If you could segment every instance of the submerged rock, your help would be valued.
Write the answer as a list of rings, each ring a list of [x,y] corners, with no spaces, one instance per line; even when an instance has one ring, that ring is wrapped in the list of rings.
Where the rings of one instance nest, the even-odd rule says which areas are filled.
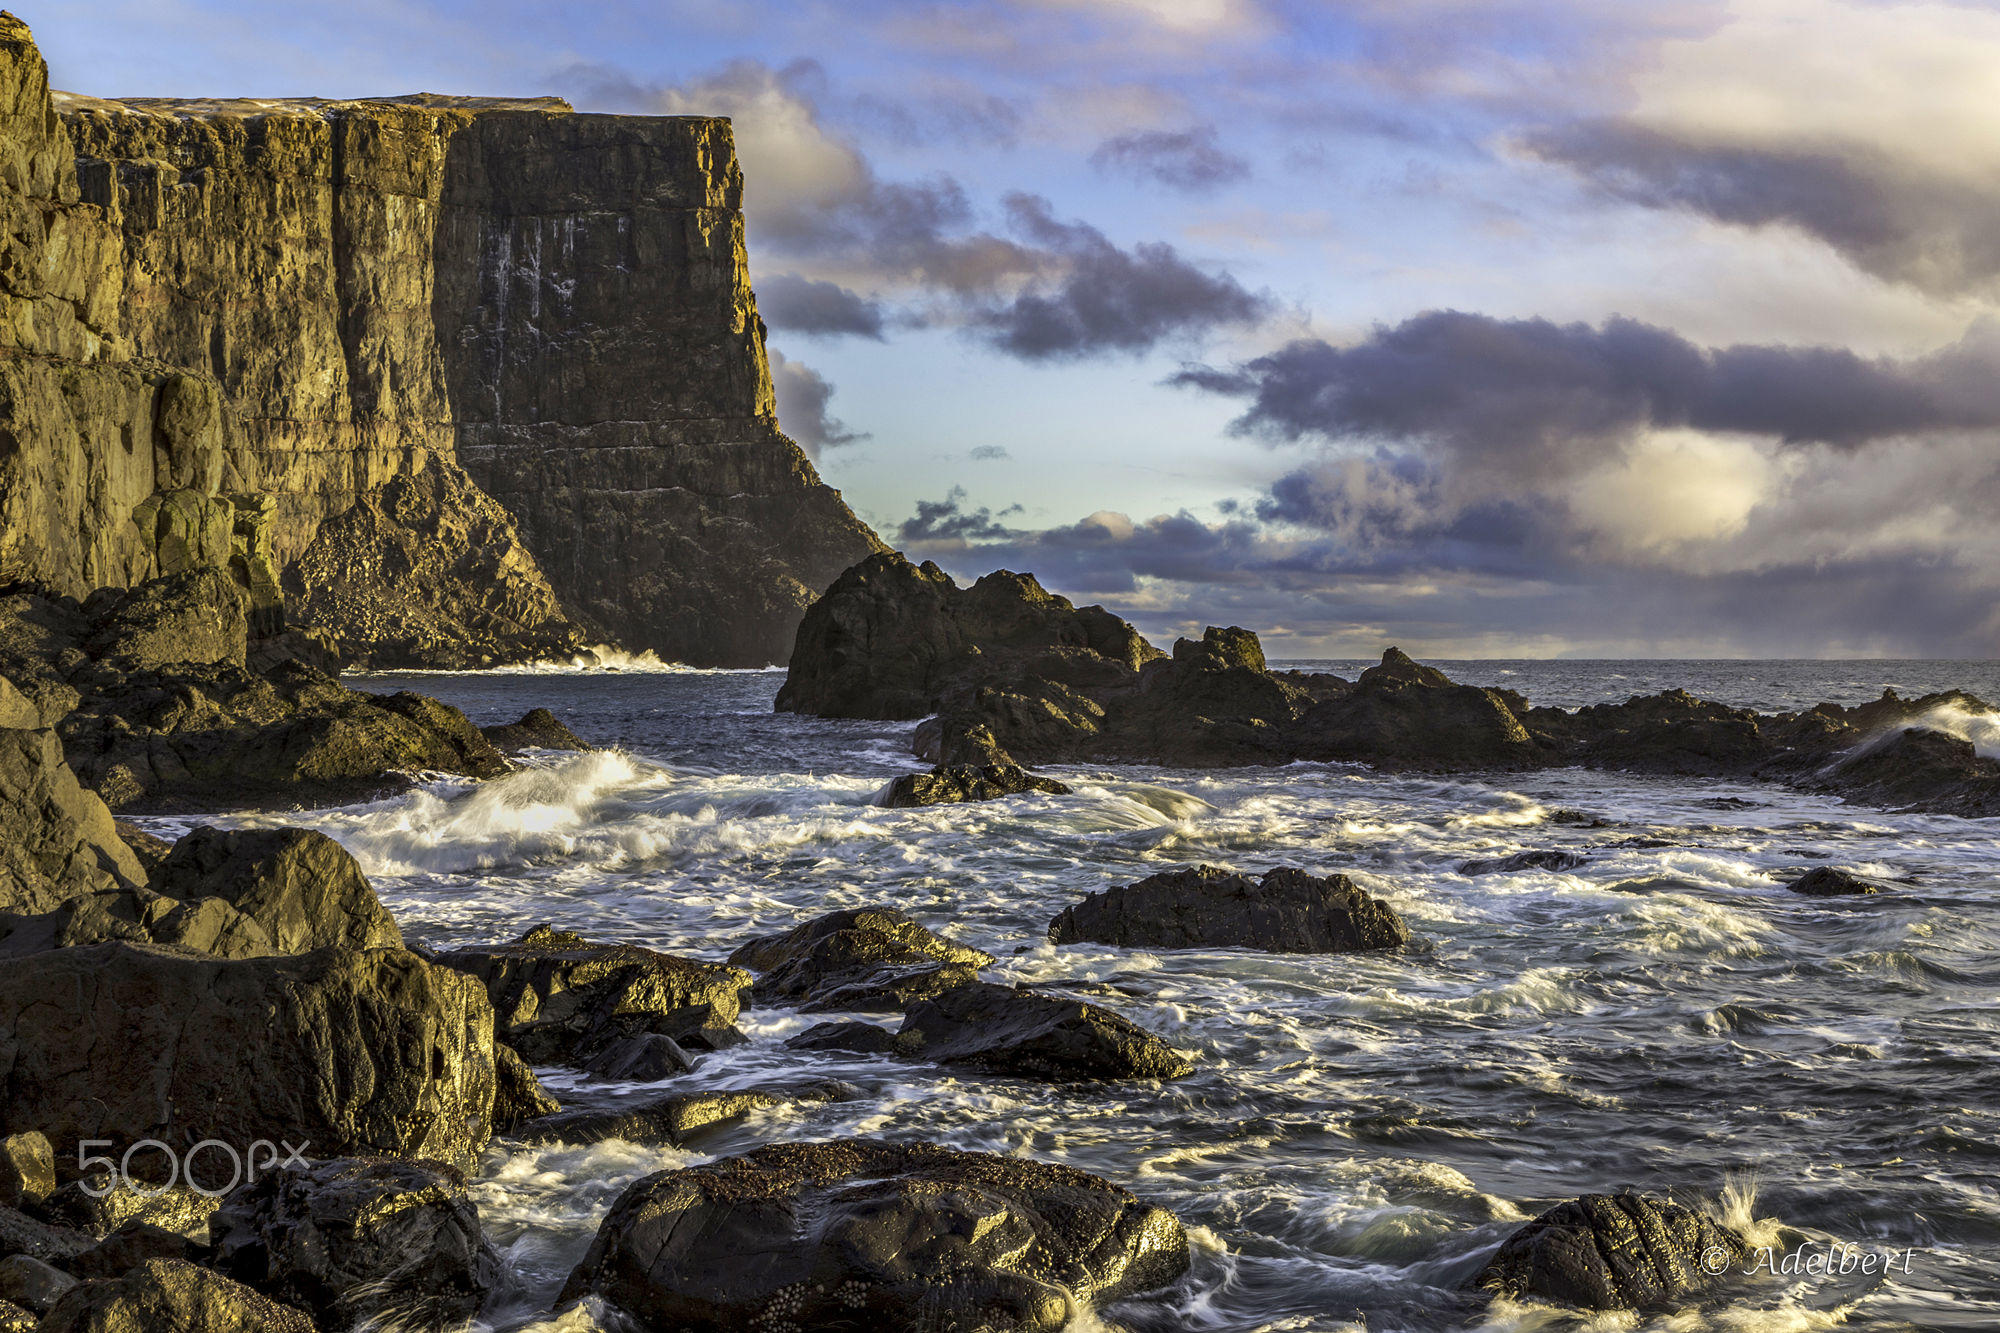
[[[1787,884],[1786,888],[1793,893],[1816,897],[1873,895],[1882,892],[1882,887],[1873,881],[1841,868],[1823,866],[1814,869]]]
[[[1458,873],[1468,876],[1478,876],[1496,873],[1516,873],[1532,870],[1564,872],[1586,864],[1587,856],[1566,850],[1542,849],[1525,851],[1502,857],[1469,859],[1458,866]]]
[[[915,999],[927,998],[974,979],[979,969],[995,961],[991,955],[938,936],[897,909],[863,908],[828,913],[785,932],[753,938],[732,953],[730,963],[761,973],[752,994],[761,1002],[796,1002],[806,1009],[896,1012]]]
[[[617,1138],[636,1144],[682,1146],[704,1131],[736,1121],[758,1110],[796,1104],[847,1100],[857,1093],[852,1086],[831,1080],[792,1086],[736,1090],[716,1090],[666,1095],[634,1106],[600,1110],[578,1109],[524,1124],[511,1137],[528,1144],[589,1144]]]
[[[1331,953],[1398,948],[1410,941],[1410,932],[1395,910],[1342,875],[1319,877],[1291,868],[1272,869],[1258,879],[1208,865],[1160,873],[1128,886],[1112,888],[1067,908],[1049,924],[1049,939],[1058,945],[1087,941],[1130,947],[1179,948],[1243,948],[1286,953]]]
[[[774,1145],[749,1154],[643,1178],[621,1196],[561,1294],[566,1303],[595,1293],[650,1327],[727,1330],[849,1328],[1055,1333],[1084,1309],[1175,1282],[1190,1266],[1187,1239],[1178,1220],[1097,1176],[1021,1158],[959,1152],[933,1145],[847,1141]]]
[[[448,1167],[417,1161],[350,1159],[318,1162],[309,1168],[272,1171],[232,1193],[214,1218],[215,1268],[275,1299],[311,1312],[324,1333],[341,1333],[364,1326],[436,1328],[458,1324],[474,1315],[500,1274],[500,1260],[485,1238],[462,1176]]]
[[[1685,1207],[1629,1193],[1586,1195],[1548,1209],[1511,1235],[1473,1281],[1477,1288],[1513,1299],[1538,1299],[1595,1311],[1620,1310],[1652,1311],[1669,1308],[1702,1291],[1742,1263],[1751,1251],[1747,1241],[1737,1232]]]
[[[892,1054],[896,1049],[896,1034],[887,1028],[868,1022],[849,1021],[819,1023],[795,1035],[784,1043],[788,1049],[808,1051],[828,1051],[874,1055]]]
[[[477,982],[404,951],[327,949],[295,957],[224,960],[146,946],[113,943],[30,955],[0,969],[0,1029],[13,1034],[0,1050],[0,1133],[36,1128],[60,1144],[103,1139],[113,1159],[140,1139],[187,1145],[211,1138],[233,1145],[286,1141],[319,1155],[388,1154],[432,1157],[469,1167],[489,1138],[495,1091],[492,1009]],[[229,1163],[219,1154],[188,1169],[226,1176]]]
[[[1181,1078],[1193,1071],[1192,1063],[1153,1034],[1106,1008],[1066,996],[975,982],[911,1004],[896,1038],[897,1054],[948,1064],[968,1065],[994,1073],[1059,1082]]]
[[[929,773],[900,776],[892,782],[881,803],[889,808],[913,808],[945,804],[987,801],[1030,792],[1059,795],[1072,795],[1072,789],[1059,781],[1032,774],[1011,763],[939,765]]]
[[[500,1037],[530,1062],[579,1065],[606,1047],[627,1038],[652,1033],[703,1049],[719,1049],[742,1040],[734,1026],[740,1007],[740,993],[751,985],[751,976],[741,970],[631,946],[596,943],[545,925],[535,927],[511,944],[460,949],[440,956],[440,963],[478,978],[485,985],[496,1011]]]
[[[248,1287],[202,1267],[180,1260],[156,1259],[145,1262],[116,1279],[81,1283],[67,1292],[38,1327],[37,1333],[316,1333],[311,1319],[299,1310],[274,1302]]]

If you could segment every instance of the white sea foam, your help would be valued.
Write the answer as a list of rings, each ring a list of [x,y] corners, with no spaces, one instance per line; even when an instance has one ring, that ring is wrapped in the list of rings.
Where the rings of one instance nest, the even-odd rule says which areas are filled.
[[[2000,759],[2000,712],[1971,710],[1955,704],[1941,704],[1927,710],[1906,724],[1887,734],[1892,735],[1906,730],[1923,729],[1942,731],[1972,743],[1977,754],[1983,758]]]

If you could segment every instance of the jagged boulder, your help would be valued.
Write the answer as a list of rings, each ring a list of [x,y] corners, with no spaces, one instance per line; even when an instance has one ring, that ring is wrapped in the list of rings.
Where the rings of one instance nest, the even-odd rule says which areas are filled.
[[[473,1316],[500,1274],[500,1259],[484,1236],[462,1174],[437,1162],[337,1159],[314,1163],[310,1168],[272,1171],[231,1193],[212,1225],[216,1269],[279,1301],[311,1312],[324,1333],[368,1327],[440,1328],[459,1324]]]
[[[1059,781],[1032,774],[1011,763],[938,765],[929,773],[906,775],[894,779],[880,803],[888,808],[913,808],[945,804],[986,801],[1030,792],[1057,795],[1071,795],[1072,789]]]
[[[212,1256],[207,1222],[212,1213],[204,1215],[199,1240],[175,1230],[145,1222],[131,1222],[117,1228],[94,1246],[67,1264],[68,1270],[80,1279],[90,1280],[118,1277],[150,1259],[176,1259],[205,1264]]]
[[[0,1256],[27,1255],[62,1267],[93,1247],[93,1238],[73,1228],[49,1223],[12,1207],[0,1205]]]
[[[909,1005],[895,1044],[896,1054],[947,1064],[964,1065],[999,1074],[1057,1082],[1180,1078],[1192,1072],[1193,1063],[1153,1034],[1102,1006],[1066,996],[974,981]]]
[[[0,1030],[12,1035],[0,1048],[0,1133],[38,1129],[59,1146],[100,1139],[114,1159],[133,1143],[151,1138],[181,1149],[208,1138],[243,1147],[261,1141],[292,1143],[319,1155],[389,1154],[433,1157],[470,1166],[490,1135],[495,1089],[492,1008],[481,985],[461,974],[400,950],[325,949],[294,957],[224,960],[150,946],[113,943],[34,954],[0,969]],[[199,1170],[226,1178],[229,1163],[219,1155]]]
[[[38,1204],[56,1190],[53,1148],[46,1136],[35,1130],[27,1130],[0,1137],[0,1206],[16,1208]]]
[[[252,1289],[209,1270],[184,1261],[157,1259],[145,1262],[116,1279],[82,1283],[68,1291],[39,1326],[36,1333],[316,1333],[312,1321],[300,1310],[275,1303]]]
[[[1259,879],[1204,865],[1160,873],[1131,885],[1108,889],[1067,908],[1049,924],[1049,939],[1057,945],[1087,941],[1130,947],[1179,948],[1243,948],[1286,953],[1334,953],[1397,948],[1409,942],[1410,932],[1395,910],[1342,875],[1319,877],[1291,868],[1272,869]]]
[[[439,962],[479,979],[486,987],[498,1017],[501,1039],[533,1063],[578,1065],[616,1041],[648,1033],[666,1036],[685,1046],[716,1050],[742,1040],[734,1025],[751,976],[737,968],[706,963],[632,946],[597,943],[544,925],[533,928],[512,944],[465,948],[442,955]]]
[[[81,1233],[100,1243],[128,1226],[149,1226],[190,1239],[206,1240],[211,1217],[219,1203],[219,1194],[180,1183],[169,1186],[141,1183],[147,1173],[162,1165],[157,1149],[146,1149],[134,1155],[130,1175],[98,1166],[59,1187],[42,1205],[39,1212],[49,1221]],[[218,1160],[201,1160],[203,1175],[221,1164]]]
[[[496,1091],[493,1116],[495,1132],[510,1131],[523,1122],[556,1113],[561,1109],[560,1103],[548,1093],[531,1067],[512,1048],[501,1041],[495,1041]]]
[[[402,947],[402,936],[392,916],[380,902],[354,858],[334,840],[316,831],[296,828],[228,830],[202,826],[181,837],[151,883],[156,892],[184,902],[219,898],[263,927],[276,953],[302,953],[338,943],[357,948]]]
[[[146,878],[142,867],[118,835],[104,802],[81,786],[64,759],[60,743],[52,730],[0,728],[0,912],[43,913],[77,895],[141,884]]]
[[[650,1327],[731,1330],[858,1327],[1056,1333],[1084,1309],[1176,1281],[1190,1266],[1187,1239],[1178,1220],[1097,1176],[1021,1158],[959,1152],[933,1145],[848,1141],[776,1145],[742,1156],[643,1178],[621,1196],[561,1294],[566,1303],[595,1293]]]
[[[730,964],[760,973],[752,994],[762,1003],[793,1002],[804,1008],[891,1012],[900,1010],[912,1000],[927,997],[974,979],[979,969],[994,962],[994,956],[938,936],[897,909],[863,908],[828,913],[785,932],[754,938],[731,953]]]
[[[1593,1311],[1666,1309],[1689,1299],[1737,1267],[1751,1251],[1746,1240],[1736,1231],[1679,1205],[1630,1193],[1586,1195],[1548,1209],[1511,1235],[1474,1279],[1476,1288],[1512,1299],[1542,1300]]]
[[[511,1137],[528,1144],[586,1144],[618,1139],[638,1144],[682,1147],[703,1132],[741,1119],[755,1111],[788,1105],[847,1100],[857,1092],[853,1087],[832,1080],[801,1085],[669,1094],[631,1107],[605,1110],[577,1109],[521,1125]]]
[[[249,634],[247,594],[224,569],[208,566],[155,579],[129,589],[102,589],[84,603],[84,613],[95,622],[82,647],[88,655],[127,671],[158,671],[180,665],[245,665]]]
[[[1129,626],[1099,607],[1079,608],[1042,588],[1031,576],[999,571],[962,590],[934,563],[916,566],[897,553],[885,551],[849,568],[807,612],[800,626],[786,681],[775,702],[778,710],[826,716],[894,719],[921,717],[935,710],[950,688],[1006,670],[1032,669],[1037,676],[1063,684],[1109,683],[1128,678],[1144,663],[1161,655]]]
[[[1452,683],[1443,673],[1416,663],[1392,647],[1378,666],[1363,673],[1351,689],[1315,702],[1301,714],[1286,750],[1291,756],[1326,761],[1364,762],[1381,768],[1431,770],[1510,769],[1547,761],[1515,712],[1512,700],[1500,691]]]
[[[572,751],[587,751],[593,748],[579,738],[546,707],[530,709],[518,722],[481,727],[481,732],[488,742],[504,753],[533,749]]]

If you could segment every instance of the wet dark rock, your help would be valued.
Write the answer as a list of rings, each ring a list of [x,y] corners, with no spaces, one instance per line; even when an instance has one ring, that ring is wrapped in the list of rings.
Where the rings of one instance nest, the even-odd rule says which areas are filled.
[[[48,1139],[38,1131],[28,1130],[0,1137],[0,1206],[15,1208],[37,1204],[48,1197],[56,1188],[53,1148]]]
[[[186,902],[218,897],[262,927],[276,953],[302,953],[335,944],[358,948],[401,947],[403,937],[392,916],[380,902],[354,858],[336,842],[317,831],[295,828],[232,830],[198,827],[179,840],[151,883],[160,894]]]
[[[39,1327],[37,1333],[316,1333],[312,1321],[302,1311],[273,1302],[252,1289],[200,1266],[172,1259],[156,1259],[145,1262],[116,1279],[82,1283],[67,1292]]]
[[[1259,879],[1206,865],[1159,873],[1131,885],[1108,889],[1067,908],[1049,924],[1049,940],[1058,945],[1087,941],[1130,947],[1175,948],[1242,948],[1287,953],[1336,953],[1401,947],[1411,934],[1395,910],[1342,875],[1319,877],[1288,867],[1268,871]]]
[[[67,1265],[68,1270],[83,1280],[117,1277],[151,1259],[177,1259],[206,1264],[212,1253],[208,1240],[208,1218],[211,1214],[204,1214],[199,1238],[147,1222],[127,1222]]]
[[[957,1152],[936,1145],[849,1141],[774,1145],[749,1154],[641,1179],[621,1196],[561,1294],[566,1303],[594,1293],[651,1327],[724,1329],[873,1327],[1052,1333],[1070,1323],[1077,1305],[1089,1307],[1170,1284],[1190,1266],[1186,1236],[1176,1219],[1100,1178],[1072,1169],[1018,1158]]]
[[[670,1037],[653,1032],[616,1040],[583,1063],[584,1071],[603,1079],[615,1081],[652,1082],[690,1071],[695,1067],[696,1060]]]
[[[1457,770],[1482,768],[1509,769],[1531,766],[1543,760],[1541,750],[1501,691],[1455,684],[1435,669],[1421,666],[1391,647],[1380,665],[1363,673],[1350,691],[1317,702],[1300,718],[1285,752],[1291,757],[1367,763],[1386,769]]]
[[[1882,886],[1873,881],[1841,868],[1824,866],[1813,869],[1784,886],[1793,893],[1816,897],[1873,895],[1882,892]]]
[[[1017,765],[1006,763],[979,765],[939,765],[929,773],[900,776],[893,781],[881,803],[889,808],[912,808],[945,804],[985,801],[1032,792],[1057,795],[1071,795],[1072,789],[1059,781],[1026,772]]]
[[[344,1158],[319,1162],[309,1168],[272,1171],[232,1193],[214,1219],[215,1268],[277,1300],[310,1312],[326,1333],[380,1325],[433,1329],[459,1323],[474,1315],[501,1272],[499,1257],[485,1239],[462,1175],[441,1163]]]
[[[77,1279],[43,1261],[27,1255],[14,1255],[0,1260],[0,1299],[16,1304],[39,1315],[46,1314],[63,1294],[76,1284]]]
[[[807,1051],[828,1051],[874,1055],[892,1054],[896,1048],[896,1034],[887,1028],[871,1023],[856,1021],[818,1023],[785,1041],[787,1049]]]
[[[587,751],[594,748],[581,740],[547,708],[539,707],[529,710],[518,722],[481,727],[482,736],[503,754],[532,749],[572,751]]]
[[[1629,1193],[1613,1195],[1592,1194],[1557,1205],[1536,1217],[1508,1238],[1473,1282],[1480,1289],[1513,1299],[1537,1299],[1593,1311],[1620,1310],[1652,1311],[1675,1307],[1713,1284],[1720,1275],[1713,1268],[1736,1269],[1751,1251],[1739,1233],[1685,1207]]]
[[[598,943],[545,925],[535,927],[511,944],[460,949],[440,956],[439,962],[478,978],[486,987],[496,1012],[500,1038],[533,1063],[579,1065],[616,1041],[652,1032],[686,1045],[715,1050],[741,1039],[734,1029],[743,990],[750,987],[751,977],[741,970],[631,946]]]
[[[1180,1078],[1192,1072],[1193,1064],[1155,1035],[1102,1006],[1065,996],[975,982],[911,1004],[896,1038],[896,1052],[902,1056],[978,1068],[997,1074],[1060,1082]]]
[[[1478,876],[1497,873],[1516,873],[1535,870],[1562,872],[1582,866],[1589,858],[1579,853],[1556,849],[1541,849],[1521,852],[1502,857],[1476,858],[1460,863],[1458,873],[1468,876]]]
[[[2000,762],[1980,757],[1972,743],[1957,736],[1921,726],[1907,726],[1859,746],[1803,781],[1810,790],[1839,794],[1849,800],[1893,808],[1913,808],[1976,817],[2000,815]]]
[[[64,1184],[45,1201],[40,1210],[46,1218],[102,1242],[128,1226],[153,1226],[194,1240],[207,1240],[209,1221],[219,1203],[219,1196],[178,1183],[170,1187],[139,1183],[162,1162],[155,1148],[133,1154],[131,1178],[99,1168]],[[228,1184],[227,1171],[211,1189]],[[217,1164],[225,1154],[216,1153]]]
[[[495,1041],[496,1090],[493,1117],[495,1132],[510,1130],[525,1121],[552,1114],[561,1109],[560,1103],[545,1089],[532,1069],[513,1048],[500,1041]]]
[[[761,973],[752,993],[760,1003],[792,1002],[808,1009],[889,1012],[901,1010],[909,1001],[973,979],[979,969],[995,961],[991,955],[936,935],[897,909],[867,908],[832,912],[782,933],[758,937],[739,947],[730,957],[731,964]]]
[[[93,1247],[93,1238],[75,1229],[42,1221],[14,1208],[0,1205],[0,1256],[23,1254],[61,1266]]]
[[[586,1144],[618,1139],[642,1145],[683,1146],[703,1132],[741,1119],[755,1111],[789,1105],[848,1100],[857,1095],[853,1086],[830,1080],[799,1085],[740,1090],[719,1090],[671,1094],[636,1105],[605,1110],[578,1109],[525,1124],[511,1137],[528,1144]]]
[[[326,949],[294,957],[225,960],[147,946],[113,943],[30,955],[0,969],[0,1029],[13,1034],[0,1050],[0,1133],[37,1128],[57,1144],[106,1139],[113,1160],[135,1141],[152,1138],[183,1146],[213,1137],[231,1145],[285,1141],[328,1156],[375,1153],[434,1157],[470,1166],[489,1137],[495,1092],[492,1009],[483,988],[461,974],[399,950]]]

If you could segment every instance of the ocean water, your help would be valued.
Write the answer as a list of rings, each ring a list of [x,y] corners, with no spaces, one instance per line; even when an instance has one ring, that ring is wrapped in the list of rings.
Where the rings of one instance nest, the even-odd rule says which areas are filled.
[[[744,940],[846,905],[887,904],[998,956],[997,978],[1074,987],[1189,1051],[1199,1070],[1178,1083],[1064,1088],[782,1047],[784,1038],[828,1016],[747,1010],[749,1042],[666,1084],[609,1088],[551,1070],[552,1090],[639,1099],[679,1085],[741,1087],[831,1075],[862,1088],[860,1100],[764,1113],[685,1152],[627,1145],[490,1150],[474,1191],[509,1275],[487,1318],[494,1329],[591,1329],[588,1313],[549,1322],[549,1303],[620,1189],[643,1174],[781,1140],[878,1135],[1035,1156],[1097,1172],[1178,1213],[1195,1237],[1194,1272],[1176,1289],[1078,1316],[1083,1330],[1618,1331],[2000,1329],[2000,849],[1992,822],[1882,813],[1765,786],[1563,771],[1493,778],[1390,777],[1339,764],[1199,772],[1115,767],[1053,768],[1078,794],[903,812],[870,803],[908,758],[909,724],[822,721],[771,713],[781,673],[575,672],[356,677],[360,689],[422,688],[491,723],[546,704],[605,752],[538,756],[531,769],[484,785],[447,781],[374,805],[252,818],[319,826],[356,854],[413,941],[436,945],[511,938],[539,922],[719,961]],[[1579,1317],[1536,1306],[1470,1302],[1460,1289],[1505,1235],[1553,1201],[1623,1187],[1662,1192],[1751,1228],[1760,1244],[1843,1243],[1896,1258],[1895,1273],[1746,1277],[1706,1306],[1665,1317]],[[1399,909],[1426,947],[1393,956],[1296,956],[1049,946],[1047,921],[1079,896],[1191,862],[1345,872]],[[1444,663],[1452,675],[1569,706],[1672,686],[1767,709],[1957,686],[2000,699],[2000,665],[1988,663],[1477,663]],[[1812,901],[1783,891],[1788,877],[1829,862],[1894,881],[1893,894]],[[1578,870],[1465,876],[1462,861],[1548,847],[1585,854]],[[1602,827],[1551,822],[1556,811],[1588,812]]]

